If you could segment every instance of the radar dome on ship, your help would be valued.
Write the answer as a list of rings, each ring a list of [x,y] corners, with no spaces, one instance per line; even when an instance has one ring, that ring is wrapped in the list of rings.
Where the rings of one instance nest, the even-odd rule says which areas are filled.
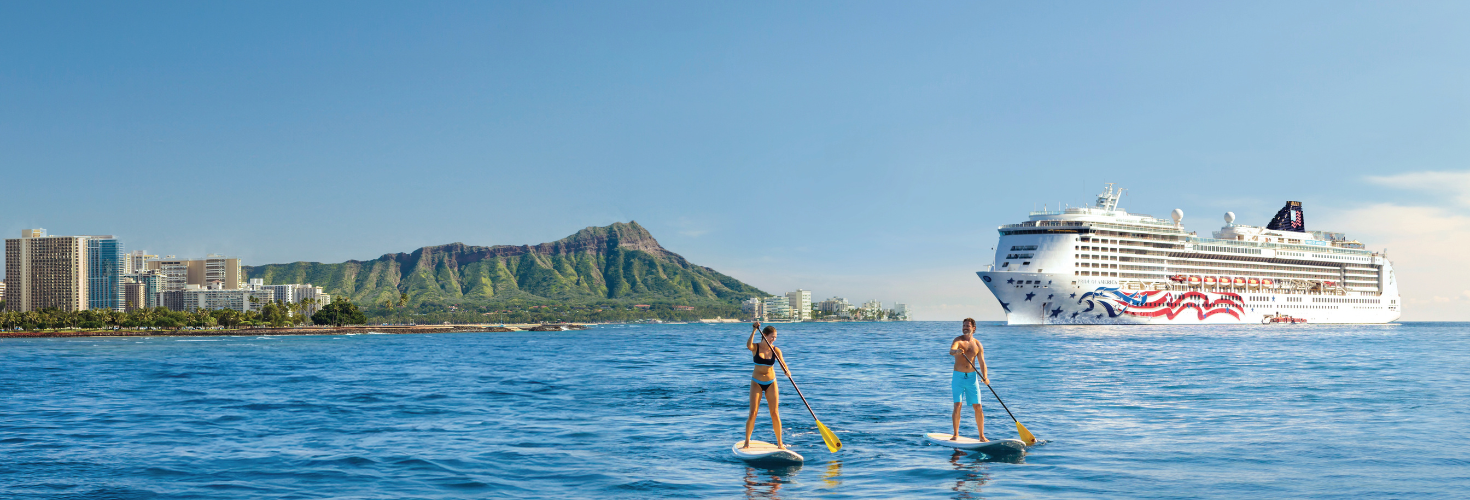
[[[1171,216],[1174,221],[1178,224],[1182,219],[1184,214],[1182,210],[1177,208],[1172,211]]]
[[[1226,212],[1224,215],[1224,219],[1227,224],[1232,224],[1235,219],[1235,214],[1232,212]]]

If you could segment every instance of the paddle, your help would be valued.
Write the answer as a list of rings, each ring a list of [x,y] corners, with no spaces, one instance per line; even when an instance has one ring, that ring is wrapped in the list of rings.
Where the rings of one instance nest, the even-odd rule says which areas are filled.
[[[780,355],[773,347],[768,339],[762,334],[762,339],[766,344],[781,365],[788,379],[796,390],[812,416],[824,441],[830,452],[834,453],[842,448],[842,444],[839,438],[816,417],[809,403],[805,400],[804,396],[797,385],[791,377],[789,373],[789,369]]]
[[[1019,436],[1028,446],[1035,444],[1037,440],[1014,416],[1009,410],[1003,401],[988,383],[984,382],[987,387],[1001,404],[1005,410],[1015,423],[1017,427]],[[979,377],[980,374],[978,369],[972,361],[967,356],[964,358]]]

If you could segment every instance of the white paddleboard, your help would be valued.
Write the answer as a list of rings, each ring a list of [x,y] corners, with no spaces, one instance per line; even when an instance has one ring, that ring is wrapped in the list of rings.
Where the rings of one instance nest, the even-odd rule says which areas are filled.
[[[976,439],[962,436],[955,440],[949,438],[953,435],[949,433],[927,433],[926,437],[928,441],[936,444],[969,451],[977,451],[992,455],[1012,454],[1025,452],[1026,446],[1024,442],[1017,439],[1005,439],[982,442]]]
[[[777,448],[775,444],[751,439],[749,448],[741,448],[745,444],[745,440],[738,440],[732,446],[732,452],[738,459],[749,461],[802,463],[804,459],[801,455],[789,449],[783,450]]]

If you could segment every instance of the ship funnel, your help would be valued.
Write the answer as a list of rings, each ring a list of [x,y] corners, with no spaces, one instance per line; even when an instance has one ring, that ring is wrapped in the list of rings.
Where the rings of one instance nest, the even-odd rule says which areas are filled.
[[[1279,230],[1286,231],[1305,232],[1304,215],[1301,202],[1295,201],[1288,201],[1284,207],[1280,210],[1267,226],[1268,230]]]

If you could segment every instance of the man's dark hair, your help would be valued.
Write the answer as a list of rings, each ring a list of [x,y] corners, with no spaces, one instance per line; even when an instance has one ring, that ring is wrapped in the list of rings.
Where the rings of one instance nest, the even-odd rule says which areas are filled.
[[[974,327],[976,324],[974,319],[972,318],[965,318],[962,323],[963,324],[967,324],[970,326]]]

